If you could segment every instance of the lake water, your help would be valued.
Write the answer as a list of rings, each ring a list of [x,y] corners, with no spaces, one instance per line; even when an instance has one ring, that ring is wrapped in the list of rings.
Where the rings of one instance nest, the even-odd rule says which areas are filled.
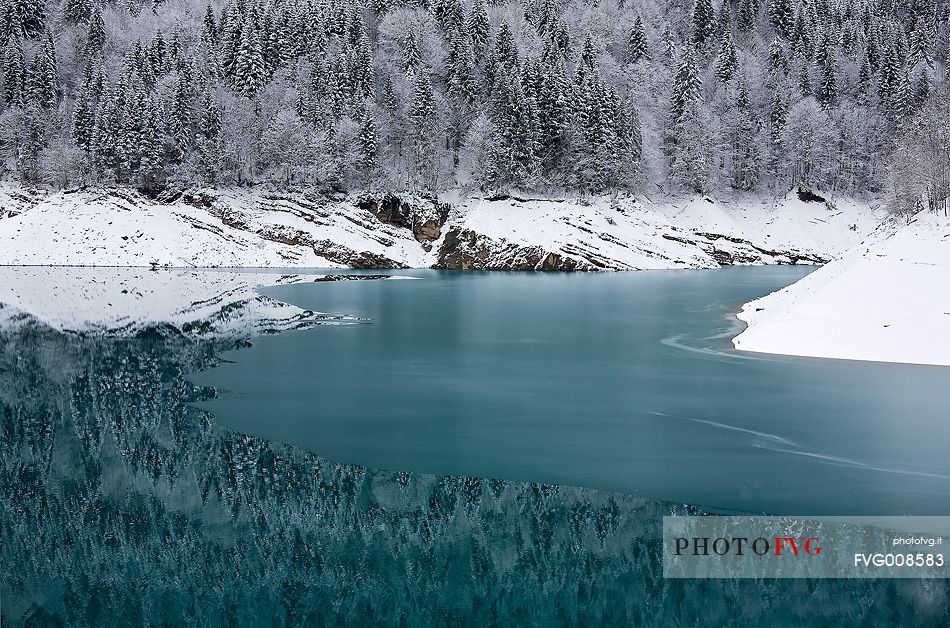
[[[196,377],[198,382],[232,392],[204,405],[227,428],[302,447],[333,460],[391,470],[485,477],[607,489],[700,506],[710,510],[784,514],[950,514],[950,368],[781,357],[732,351],[730,339],[742,328],[733,313],[744,302],[793,282],[808,270],[792,267],[601,274],[552,274],[411,272],[415,280],[290,285],[266,290],[268,295],[309,309],[365,316],[367,324],[283,334],[256,340],[252,348],[226,355],[231,362]]]
[[[213,335],[194,325],[188,334],[159,323],[129,334],[114,330],[64,331],[0,307],[0,622],[3,626],[262,625],[524,625],[945,626],[950,624],[950,580],[675,580],[662,578],[660,528],[663,515],[716,510],[805,513],[948,514],[946,475],[948,370],[742,355],[728,349],[737,305],[800,277],[803,269],[759,268],[708,272],[583,275],[451,274],[416,272],[412,281],[318,283],[269,289],[268,294],[319,310],[362,315],[367,322],[264,337]],[[109,307],[145,291],[146,277],[106,269],[43,275],[77,301],[86,281]],[[252,305],[227,306],[232,323]],[[8,286],[18,269],[0,269]]]

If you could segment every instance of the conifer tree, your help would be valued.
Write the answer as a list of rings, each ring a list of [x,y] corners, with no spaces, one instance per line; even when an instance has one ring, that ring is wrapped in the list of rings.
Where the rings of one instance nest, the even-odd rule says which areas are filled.
[[[432,12],[437,22],[442,29],[444,33],[448,33],[457,28],[463,23],[463,10],[459,0],[431,0],[431,6]]]
[[[329,99],[330,112],[334,121],[341,119],[348,108],[350,96],[348,82],[348,76],[345,70],[345,56],[328,66],[326,72],[326,92]],[[345,55],[345,50],[341,54]]]
[[[95,60],[90,60],[85,69],[82,87],[74,107],[72,135],[80,149],[89,152],[93,150],[93,145],[96,123],[95,113],[98,107],[102,83],[101,69],[97,66]]]
[[[892,45],[887,48],[880,59],[880,65],[878,71],[878,90],[881,103],[892,112],[896,109],[891,105],[899,88],[903,71],[903,64],[896,46]]]
[[[663,38],[664,50],[664,58],[668,64],[674,64],[677,58],[677,50],[675,41],[672,30],[668,24],[664,30]]]
[[[709,150],[706,126],[701,112],[700,93],[701,84],[694,54],[688,47],[682,57],[674,77],[671,101],[668,133],[670,168],[671,179],[677,184],[699,192],[705,191],[708,181],[708,162]]]
[[[805,59],[799,57],[799,63],[798,84],[800,93],[803,98],[806,97],[811,96],[813,92],[809,64]]]
[[[346,42],[353,47],[360,39],[364,39],[367,35],[363,18],[363,12],[362,8],[356,5],[352,5],[350,9],[350,18],[346,29],[347,37]],[[461,8],[459,4],[459,15],[461,15]],[[459,0],[453,0],[457,4]]]
[[[538,153],[540,146],[538,131],[539,124],[536,105],[533,99],[526,97],[518,76],[505,75],[498,78],[501,83],[494,92],[490,110],[495,132],[489,158],[487,177],[489,185],[496,188],[512,185],[523,185],[528,179],[537,174],[540,164]]]
[[[751,105],[746,84],[744,82],[739,85],[736,98],[735,123],[732,129],[732,179],[731,184],[734,189],[746,191],[754,189],[759,180],[759,142],[755,140],[759,129],[759,125]]]
[[[770,44],[768,50],[768,69],[774,74],[787,74],[789,69],[788,62],[784,49],[776,38]]]
[[[44,0],[20,0],[16,1],[8,0],[7,7],[8,35],[33,39],[41,36],[46,28],[47,17]],[[34,115],[33,120],[39,120]]]
[[[732,32],[732,16],[729,2],[723,2],[720,7],[719,13],[715,20],[715,37],[721,37]]]
[[[627,43],[628,59],[630,63],[636,63],[641,60],[649,60],[648,46],[644,28],[641,17],[637,16],[634,25],[630,32]]]
[[[387,79],[383,89],[383,104],[385,108],[392,116],[398,111],[398,105],[399,101],[393,83],[391,79]]]
[[[475,76],[475,62],[471,39],[464,27],[456,30],[452,40],[447,67],[447,86],[449,92],[457,102],[469,106],[474,105],[477,94],[477,88]]]
[[[795,23],[795,16],[791,0],[769,0],[767,8],[767,13],[769,22],[776,31],[785,39],[791,39],[793,35]]]
[[[149,67],[149,71],[157,78],[164,76],[168,68],[167,60],[167,47],[161,31],[159,30],[154,37],[145,54],[145,61]]]
[[[898,80],[898,84],[890,103],[890,114],[898,122],[903,121],[911,112],[913,104],[913,94],[908,75],[905,71]]]
[[[788,112],[788,104],[782,89],[773,90],[772,97],[769,104],[768,120],[769,138],[774,146],[780,145],[783,132],[786,124]]]
[[[811,54],[813,43],[811,35],[811,31],[805,20],[805,9],[801,8],[798,12],[789,38],[796,44],[796,50],[802,55],[807,57]]]
[[[591,37],[587,36],[575,68],[575,83],[582,84],[589,77],[595,73],[598,65],[597,59],[598,55],[593,45]]]
[[[533,16],[538,32],[542,37],[554,35],[561,27],[561,3],[557,0],[542,0],[538,3],[536,12]]]
[[[908,64],[912,69],[919,63],[926,60],[931,46],[928,35],[924,32],[926,27],[922,24],[922,20],[917,19],[915,22],[909,37],[908,58]]]
[[[828,54],[825,59],[822,67],[820,87],[817,94],[817,98],[824,108],[830,108],[836,105],[838,101],[837,75],[835,58],[832,54]]]
[[[472,41],[473,51],[476,59],[481,58],[487,48],[490,34],[490,24],[487,12],[483,0],[473,0],[471,9],[466,22],[467,29]]]
[[[873,73],[866,55],[862,55],[861,62],[858,74],[858,81],[857,86],[860,99],[863,104],[867,104],[867,96],[869,95],[871,82],[873,77]]]
[[[23,110],[22,133],[16,158],[16,166],[23,180],[29,184],[39,181],[39,170],[38,166],[39,156],[45,144],[45,127],[42,120],[44,116],[35,106],[28,106]]]
[[[242,39],[244,28],[242,23],[245,19],[240,13],[236,4],[227,4],[223,10],[216,35],[217,41],[215,47],[209,47],[209,51],[214,50],[217,54],[222,72],[229,77],[233,76],[238,52]],[[246,21],[251,22],[252,18],[248,17]]]
[[[72,23],[78,23],[85,22],[90,16],[92,8],[90,0],[65,0],[63,7],[63,16],[66,21]]]
[[[360,158],[360,164],[363,170],[367,172],[373,171],[378,166],[378,161],[379,139],[375,119],[370,111],[369,107],[365,107],[359,130]]]
[[[415,80],[410,111],[410,118],[416,135],[421,136],[430,131],[435,114],[435,102],[430,79],[427,72],[419,72]]]
[[[140,140],[138,167],[136,173],[139,186],[149,189],[159,189],[163,180],[164,166],[164,161],[162,135],[159,122],[159,116],[152,100],[146,99],[143,105],[143,119],[139,136]]]
[[[132,78],[125,87],[125,95],[121,112],[121,125],[119,129],[117,146],[118,160],[117,179],[123,183],[132,183],[136,181],[136,176],[141,167],[142,155],[146,147],[145,142],[145,127],[147,123],[148,112],[145,107],[146,95],[144,87],[140,79]]]
[[[414,33],[410,33],[405,41],[403,63],[406,76],[410,77],[414,76],[421,63],[421,56]]]
[[[3,98],[5,103],[9,105],[20,105],[23,101],[25,66],[22,48],[19,39],[11,37],[7,42],[4,52],[3,67]]]
[[[212,51],[217,43],[217,30],[213,8],[210,2],[206,8],[202,24],[201,39],[205,44]]]
[[[55,105],[57,98],[57,61],[52,37],[48,32],[43,40],[42,47],[37,51],[32,64],[30,74],[33,94],[38,105],[44,109],[50,109]]]
[[[713,39],[716,29],[716,25],[714,12],[711,0],[695,0],[692,12],[691,21],[691,42],[696,48],[700,49]]]
[[[931,94],[931,85],[930,78],[927,71],[922,71],[914,85],[914,98],[916,107],[920,107],[926,103]]]
[[[96,163],[102,172],[115,177],[115,173],[118,163],[118,132],[121,121],[121,109],[123,105],[123,92],[121,86],[104,89],[102,100],[102,104],[96,117],[92,143],[92,149]]]
[[[210,93],[205,91],[202,105],[197,138],[199,163],[203,180],[209,184],[214,184],[218,179],[219,153],[219,138],[221,123],[221,116],[220,109]]]
[[[273,7],[269,10],[265,11],[260,24],[260,32],[259,36],[264,79],[269,80],[282,62],[283,34],[279,31]]]
[[[502,25],[496,38],[493,54],[493,62],[500,65],[508,71],[513,71],[518,67],[519,61],[519,54],[512,34],[506,22]]]
[[[435,117],[435,101],[429,73],[420,69],[416,72],[409,115],[411,139],[413,151],[412,158],[412,182],[428,188],[434,187],[435,181],[435,145],[433,136]]]
[[[731,33],[726,32],[722,39],[716,63],[716,75],[720,82],[727,83],[733,76],[738,67],[738,57],[732,39]]]
[[[191,126],[192,122],[191,102],[192,98],[192,87],[185,73],[179,73],[168,114],[169,135],[177,151],[177,160],[183,160],[192,142]]]
[[[347,57],[349,84],[353,98],[358,101],[364,100],[371,95],[373,84],[373,68],[372,59],[367,39],[364,34],[350,49]]]
[[[105,40],[105,35],[104,24],[101,13],[97,6],[92,11],[89,18],[85,49],[86,54],[90,57],[96,57],[101,56]]]
[[[676,185],[700,193],[706,193],[709,184],[710,150],[707,124],[702,114],[700,101],[696,100],[687,102],[682,116],[675,130],[676,141],[669,169],[670,180]]]
[[[677,68],[673,83],[671,103],[671,118],[674,123],[678,123],[683,117],[687,109],[688,104],[699,99],[701,83],[694,54],[691,49],[687,48],[684,53]]]
[[[737,26],[740,31],[751,31],[755,25],[758,11],[758,5],[757,0],[739,0],[737,16]]]
[[[266,74],[266,69],[259,35],[254,20],[248,20],[241,32],[240,42],[235,53],[233,72],[233,79],[236,90],[244,96],[253,97],[264,85]]]

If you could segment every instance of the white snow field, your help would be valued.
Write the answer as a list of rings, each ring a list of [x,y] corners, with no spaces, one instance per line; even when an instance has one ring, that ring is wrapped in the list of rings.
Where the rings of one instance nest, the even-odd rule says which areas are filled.
[[[449,204],[446,222],[433,228],[411,228],[380,219],[355,197],[332,200],[309,194],[239,189],[197,191],[163,203],[128,190],[103,189],[62,192],[24,191],[8,187],[0,191],[0,265],[337,268],[342,267],[400,267],[523,268],[527,260],[555,258],[583,270],[619,269],[713,268],[722,264],[823,263],[854,245],[881,223],[882,211],[875,203],[836,198],[829,202],[802,202],[793,191],[784,198],[740,197],[723,201],[700,197],[685,200],[656,202],[644,197],[582,200],[440,197],[439,202]],[[436,204],[416,197],[412,221],[427,220]]]
[[[749,326],[733,340],[735,348],[746,351],[846,359],[950,366],[950,218],[925,212],[919,214],[908,224],[884,224],[858,246],[792,285],[744,305],[738,316]]]

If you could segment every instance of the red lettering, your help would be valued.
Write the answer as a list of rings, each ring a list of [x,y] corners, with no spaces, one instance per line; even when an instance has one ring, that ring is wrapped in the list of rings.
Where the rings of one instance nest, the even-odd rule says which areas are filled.
[[[799,549],[795,538],[789,537],[775,537],[775,556],[782,556],[782,552],[786,543],[789,545],[795,557],[799,556]]]

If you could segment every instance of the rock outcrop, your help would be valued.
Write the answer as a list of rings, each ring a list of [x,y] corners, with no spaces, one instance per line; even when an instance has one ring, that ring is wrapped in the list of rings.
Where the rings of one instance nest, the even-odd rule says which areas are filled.
[[[846,199],[819,202],[790,194],[783,198],[742,197],[724,201],[701,197],[655,201],[642,197],[562,199],[462,196],[386,195],[328,196],[312,190],[277,191],[254,188],[170,190],[151,196],[126,188],[92,188],[57,192],[21,190],[13,185],[0,188],[0,265],[36,265],[143,267],[424,268],[471,270],[529,270],[552,271],[716,268],[724,265],[822,263],[850,248],[879,223],[881,212],[864,202]]]
[[[447,232],[437,254],[437,261],[432,268],[451,270],[501,270],[524,271],[562,271],[595,270],[598,268],[588,262],[545,250],[538,246],[524,246],[502,240],[494,240],[469,229],[453,228]]]
[[[449,211],[449,206],[434,199],[429,198],[405,200],[393,194],[387,194],[378,201],[371,197],[362,197],[357,204],[360,208],[369,211],[382,223],[410,230],[417,241],[424,244],[433,242],[441,237],[441,229],[447,218]]]

